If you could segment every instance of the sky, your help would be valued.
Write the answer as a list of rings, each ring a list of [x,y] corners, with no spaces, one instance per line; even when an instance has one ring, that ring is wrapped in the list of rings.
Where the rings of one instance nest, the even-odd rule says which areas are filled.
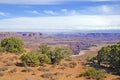
[[[0,0],[0,31],[3,32],[13,32],[11,31],[18,32],[34,31],[41,32],[57,32],[62,31],[67,32],[65,31],[83,30],[120,30],[120,0]]]

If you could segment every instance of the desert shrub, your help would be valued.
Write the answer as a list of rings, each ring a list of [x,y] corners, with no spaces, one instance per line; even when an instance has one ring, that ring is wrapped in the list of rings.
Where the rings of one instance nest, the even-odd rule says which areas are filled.
[[[16,60],[19,59],[18,56],[14,56],[13,55],[12,60]]]
[[[69,65],[70,68],[75,68],[77,65],[77,63],[75,62],[70,62]]]
[[[6,66],[11,66],[15,64],[14,62],[8,62],[7,61]]]
[[[4,71],[8,70],[8,67],[6,66],[0,66],[0,71]]]
[[[61,59],[67,58],[68,57],[70,53],[70,49],[69,49],[66,47],[56,47],[53,52],[51,59],[51,61],[53,64],[58,63],[60,63]]]
[[[118,74],[120,74],[120,43],[117,43],[117,44],[109,46],[108,46],[101,48],[102,49],[98,51],[98,55],[96,56],[98,61],[98,64],[102,64],[100,63],[105,64],[106,64],[115,69]]]
[[[1,50],[4,50],[8,52],[14,53],[15,52],[20,53],[24,52],[24,48],[23,45],[24,45],[22,40],[12,37],[10,38],[6,38],[1,41],[1,46],[3,49]]]
[[[4,73],[2,72],[0,72],[0,76],[4,76]]]
[[[90,68],[84,72],[83,73],[79,75],[79,77],[83,76],[90,79],[93,78],[91,79],[101,80],[105,78],[105,74],[100,70],[96,70],[95,68]]]
[[[56,75],[56,76],[62,73],[58,71],[53,74]]]
[[[28,67],[24,67],[22,71],[23,72],[28,72],[33,71]]]
[[[42,66],[41,66],[37,69],[40,71],[49,71],[51,69],[47,68],[46,68]]]
[[[35,50],[30,52],[26,54],[24,54],[20,57],[22,64],[23,62],[24,67],[25,65],[30,66],[35,66],[44,65],[44,63],[51,64],[49,63],[53,64],[57,63],[57,64],[62,60],[60,59],[64,59],[64,58],[68,57],[68,56],[70,52],[70,50],[68,48],[64,47],[59,47],[61,48],[57,47],[53,50],[54,51],[50,50],[47,46],[42,46],[41,45],[40,50]]]
[[[12,69],[8,72],[12,73],[17,72],[17,69],[15,68]]]
[[[0,44],[0,53],[1,53],[5,52],[5,48],[3,46],[2,48]]]
[[[45,54],[38,54],[38,58],[41,64],[46,63],[51,63],[51,59]]]
[[[39,51],[43,54],[49,54],[50,50],[50,48],[45,44],[43,44],[39,46]]]
[[[93,58],[93,56],[89,56],[86,58],[87,62],[92,62]]]
[[[69,57],[64,60],[66,61],[72,61],[72,59],[73,58]]]
[[[26,54],[23,54],[20,59],[21,59],[21,60],[23,64],[24,65],[31,66],[35,67],[33,66],[38,66],[43,64],[44,63],[51,63],[51,59],[45,54],[43,54],[39,51],[32,51]]]
[[[45,78],[49,78],[53,77],[53,74],[51,73],[45,72],[47,73],[42,74],[41,77]]]
[[[66,63],[62,63],[61,66],[68,67],[68,64]]]
[[[23,54],[20,58],[22,63],[25,67],[26,65],[29,66],[39,66],[40,64],[38,57],[38,55],[30,52],[31,53]]]

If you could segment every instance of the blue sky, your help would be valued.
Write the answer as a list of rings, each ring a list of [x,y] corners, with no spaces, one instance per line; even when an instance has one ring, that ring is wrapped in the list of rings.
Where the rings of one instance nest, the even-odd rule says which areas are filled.
[[[120,30],[120,0],[0,0],[0,31],[42,31],[63,31],[82,30]]]

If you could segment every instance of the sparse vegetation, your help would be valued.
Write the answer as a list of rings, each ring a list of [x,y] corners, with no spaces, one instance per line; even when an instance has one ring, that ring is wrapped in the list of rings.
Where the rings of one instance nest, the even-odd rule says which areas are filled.
[[[97,57],[98,63],[99,65],[103,64],[107,65],[106,64],[115,69],[118,74],[120,74],[120,43],[118,43],[116,44],[111,46],[103,47],[98,53]]]
[[[77,65],[77,63],[75,62],[70,62],[69,65],[70,68],[75,68]]]
[[[56,76],[62,73],[58,71],[53,74],[56,75]]]
[[[46,68],[42,66],[41,66],[37,69],[40,71],[49,71],[50,69],[51,68]]]
[[[12,73],[17,72],[17,69],[15,68],[12,69],[8,72]]]
[[[42,46],[44,47],[40,47],[40,50],[32,51],[26,54],[23,54],[20,59],[21,59],[22,62],[25,67],[25,65],[30,66],[37,66],[41,65],[45,63],[46,63],[50,64],[49,63],[53,64],[58,63],[62,60],[60,59],[63,59],[67,57],[68,57],[68,56],[70,52],[68,48],[64,47],[59,47],[61,48],[57,47],[56,46],[55,50],[51,51],[53,50],[48,50],[50,49],[46,46]],[[46,50],[48,51],[45,51]]]
[[[64,79],[60,77],[63,76],[65,80],[71,79],[74,80],[76,74],[77,76],[80,71],[80,75],[76,77],[81,77],[84,79],[83,77],[92,79],[97,80],[104,80],[105,76],[105,74],[107,74],[106,77],[107,76],[106,80],[111,79],[109,78],[113,79],[113,78],[117,80],[118,75],[109,74],[108,68],[106,68],[109,67],[113,70],[114,69],[118,72],[120,72],[119,61],[120,57],[119,55],[120,51],[119,48],[120,50],[119,42],[118,44],[111,46],[104,47],[104,49],[101,49],[98,54],[97,57],[91,56],[90,57],[88,53],[88,56],[86,60],[91,63],[87,63],[83,61],[85,60],[83,55],[82,59],[80,55],[80,57],[69,57],[70,50],[66,47],[53,47],[51,48],[46,45],[41,45],[38,50],[29,51],[29,49],[25,49],[28,51],[26,53],[22,54],[12,54],[14,53],[23,53],[12,49],[14,51],[7,51],[5,47],[0,46],[0,52],[2,52],[0,55],[0,75],[0,79],[4,80],[12,76],[13,77],[10,79],[16,78],[14,79],[31,80],[40,80],[44,78],[45,79],[46,77],[46,80],[51,80]],[[97,64],[94,65],[94,64],[90,62],[93,62],[94,60],[96,64],[97,62],[102,66],[100,66]],[[81,74],[81,72],[88,68],[87,70]],[[81,80],[81,78],[77,78],[76,80]],[[96,67],[94,68],[89,68],[91,66]],[[6,54],[6,52],[8,53],[10,52],[11,54]],[[87,51],[90,53],[92,52]],[[108,77],[109,75],[110,77],[110,78]],[[7,39],[9,39],[8,37]],[[95,57],[95,61],[94,59]],[[24,68],[23,66],[24,64]],[[39,65],[39,69],[38,67]],[[100,71],[99,69],[100,67]],[[94,51],[93,52],[94,54]],[[116,62],[113,62],[114,61]],[[106,66],[107,64],[107,67]]]
[[[1,44],[0,51],[5,51],[13,53],[16,52],[16,53],[20,53],[24,52],[24,48],[23,45],[24,45],[22,40],[21,40],[17,38],[12,37],[10,38],[6,38],[1,41]]]
[[[8,62],[7,61],[6,66],[11,66],[16,64],[13,62]]]
[[[65,47],[56,47],[54,51],[53,52],[51,59],[52,64],[58,63],[62,60],[60,59],[67,58],[71,51],[69,51],[71,50]]]
[[[93,56],[89,56],[86,58],[87,62],[92,62],[93,58]]]
[[[61,66],[68,67],[68,64],[66,63],[62,63]]]
[[[64,60],[66,61],[72,61],[72,59],[73,58],[69,57]]]
[[[89,79],[92,79],[101,80],[105,78],[105,74],[100,70],[96,70],[95,68],[90,68],[84,72],[77,77],[82,77],[83,76]]]
[[[37,54],[38,56],[39,61],[41,64],[42,65],[44,63],[51,63],[51,59],[47,56],[49,55],[43,54]]]
[[[0,53],[6,52],[5,51],[5,50],[2,46],[1,48],[1,43],[0,45]]]
[[[46,78],[52,78],[54,75],[51,73],[45,72],[47,73],[42,74],[41,77]]]
[[[4,71],[8,70],[8,67],[6,66],[0,66],[0,71]]]
[[[21,71],[24,72],[28,72],[33,71],[28,67],[23,67],[25,68]]]
[[[22,58],[20,58],[24,66],[39,66],[40,62],[39,63],[38,55],[34,53],[28,52],[30,53],[24,54],[20,57]]]

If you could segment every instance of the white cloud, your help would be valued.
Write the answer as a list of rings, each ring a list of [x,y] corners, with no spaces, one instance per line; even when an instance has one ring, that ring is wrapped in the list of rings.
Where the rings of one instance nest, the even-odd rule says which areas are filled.
[[[32,6],[30,5],[19,5],[19,7],[26,8],[32,8]]]
[[[112,7],[105,5],[101,5],[99,6],[91,7],[87,8],[91,11],[94,11],[100,13],[110,13],[112,11]]]
[[[120,14],[119,7],[120,9],[120,5],[102,5],[98,6],[90,7],[89,6],[88,11],[91,11],[102,14]]]
[[[69,11],[66,9],[61,9],[60,11],[65,13]]]
[[[79,11],[75,10],[62,9],[60,11],[63,13],[61,14],[72,15],[79,15],[80,14]]]
[[[26,12],[37,15],[40,15],[41,13],[35,10],[30,10],[32,11],[26,11]]]
[[[8,13],[2,12],[0,12],[0,16],[4,16],[8,15]]]
[[[104,5],[102,7],[101,5],[101,10],[106,13],[112,12],[111,11],[111,10],[108,6]]]
[[[68,13],[71,15],[79,15],[79,11],[78,13],[76,10],[72,10]]]
[[[63,16],[59,17],[24,17],[16,18],[6,19],[0,20],[0,31],[4,30],[5,31],[17,31],[22,30],[20,31],[29,30],[38,30],[43,31],[41,30],[46,30],[50,31],[58,29],[56,30],[95,30],[96,28],[96,30],[100,29],[98,30],[107,29],[120,29],[120,15],[114,15],[104,16],[92,15],[94,16],[88,15],[81,15],[79,16],[69,16],[61,17]]]
[[[56,15],[57,13],[51,10],[45,10],[43,11],[45,14]]]

